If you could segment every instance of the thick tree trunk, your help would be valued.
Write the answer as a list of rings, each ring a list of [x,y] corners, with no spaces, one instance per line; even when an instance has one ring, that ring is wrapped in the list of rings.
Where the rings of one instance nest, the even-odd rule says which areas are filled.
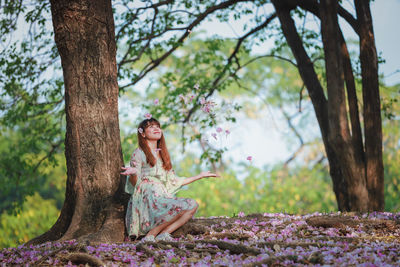
[[[363,92],[364,114],[364,121],[366,164],[367,187],[370,195],[370,207],[374,210],[384,210],[384,171],[382,155],[382,126],[379,87],[378,70],[378,59],[375,44],[372,20],[369,3],[369,0],[355,0],[355,4],[358,22],[361,26],[359,31],[360,43],[360,56]]]
[[[123,164],[121,148],[118,115],[118,93],[116,59],[116,49],[112,9],[110,0],[60,1],[52,0],[51,4],[54,30],[56,43],[61,57],[65,86],[66,131],[65,152],[67,163],[67,182],[65,202],[58,220],[54,226],[46,233],[30,242],[37,243],[50,240],[86,239],[104,242],[122,241],[124,237],[124,205],[127,201],[126,196],[123,192],[123,181],[119,174],[120,168]]]
[[[337,15],[338,3],[336,0],[321,0],[320,5],[321,30],[325,59],[325,65],[327,82],[328,100],[328,114],[329,128],[328,139],[336,153],[339,157],[340,165],[344,175],[347,179],[350,209],[364,211],[368,210],[368,192],[366,188],[365,170],[364,165],[359,162],[360,155],[356,154],[361,151],[356,151],[350,132],[346,104],[344,85],[344,79],[343,60],[340,45],[339,27]]]
[[[315,1],[308,1],[307,4],[313,6],[313,13],[320,17],[324,48],[327,79],[328,100],[326,99],[321,85],[315,72],[313,65],[304,48],[302,41],[297,32],[295,24],[289,12],[298,5],[305,4],[301,1],[287,0],[272,0],[281,24],[282,30],[289,45],[296,59],[299,72],[306,86],[313,104],[325,147],[339,210],[350,211],[381,210],[376,205],[370,204],[376,201],[382,204],[381,200],[371,200],[378,192],[383,194],[383,182],[382,190],[375,180],[368,177],[364,160],[369,151],[364,152],[354,84],[354,78],[352,74],[351,65],[346,46],[341,34],[337,19],[338,1],[324,0],[319,4]],[[380,149],[375,143],[370,145],[373,157],[368,156],[376,160],[372,164],[372,177],[379,176],[380,170],[378,165],[382,163],[382,159],[376,151]],[[344,87],[344,81],[346,81],[349,105],[355,105],[350,107],[351,132],[349,126]],[[380,125],[380,120],[371,116],[370,120]],[[369,73],[378,71],[367,67]],[[376,102],[373,106],[376,112],[377,107]],[[381,127],[377,127],[376,131],[381,131]],[[364,23],[357,24],[362,28]],[[364,101],[372,97],[364,97]],[[378,115],[380,110],[378,107]]]

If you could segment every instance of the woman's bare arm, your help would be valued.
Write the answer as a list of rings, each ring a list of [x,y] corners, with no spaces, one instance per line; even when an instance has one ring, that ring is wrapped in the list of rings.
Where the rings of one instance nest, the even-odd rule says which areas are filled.
[[[186,185],[191,183],[197,180],[208,177],[221,177],[217,174],[212,173],[210,171],[206,172],[203,172],[198,175],[191,177],[185,178],[182,185]]]

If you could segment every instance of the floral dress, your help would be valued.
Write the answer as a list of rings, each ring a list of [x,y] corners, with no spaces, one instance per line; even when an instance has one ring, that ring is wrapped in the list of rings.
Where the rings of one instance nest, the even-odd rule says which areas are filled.
[[[195,200],[187,198],[177,198],[174,194],[181,188],[184,178],[176,176],[173,170],[167,171],[162,167],[162,160],[156,156],[157,161],[154,167],[147,163],[145,154],[139,147],[133,152],[129,166],[134,167],[134,162],[136,163],[137,173],[137,181],[134,187],[130,182],[128,176],[126,180],[125,191],[131,195],[128,205],[126,216],[126,225],[129,236],[138,237],[144,235],[153,228],[163,223],[171,220],[182,211],[192,209],[198,205]]]

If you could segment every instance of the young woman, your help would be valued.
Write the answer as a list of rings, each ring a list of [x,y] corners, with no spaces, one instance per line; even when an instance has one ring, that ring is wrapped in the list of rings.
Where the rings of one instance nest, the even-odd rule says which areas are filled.
[[[138,132],[138,141],[139,147],[133,152],[130,163],[130,167],[122,167],[122,174],[127,176],[125,191],[131,195],[128,205],[126,217],[126,224],[128,235],[132,238],[136,238],[140,236],[147,235],[141,240],[145,241],[168,240],[172,240],[171,233],[187,222],[196,212],[198,205],[195,200],[187,198],[177,198],[174,194],[179,190],[181,186],[189,184],[197,180],[207,177],[219,177],[219,175],[209,172],[202,172],[198,175],[192,177],[186,178],[176,176],[173,170],[163,134],[159,122],[153,118],[143,120],[139,125]]]

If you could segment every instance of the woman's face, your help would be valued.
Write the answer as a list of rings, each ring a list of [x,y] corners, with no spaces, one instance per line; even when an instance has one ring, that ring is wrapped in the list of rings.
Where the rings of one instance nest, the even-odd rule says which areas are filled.
[[[142,136],[149,140],[158,140],[160,139],[162,135],[162,131],[158,125],[156,124],[151,124],[150,126],[146,127],[143,133],[142,132]]]

